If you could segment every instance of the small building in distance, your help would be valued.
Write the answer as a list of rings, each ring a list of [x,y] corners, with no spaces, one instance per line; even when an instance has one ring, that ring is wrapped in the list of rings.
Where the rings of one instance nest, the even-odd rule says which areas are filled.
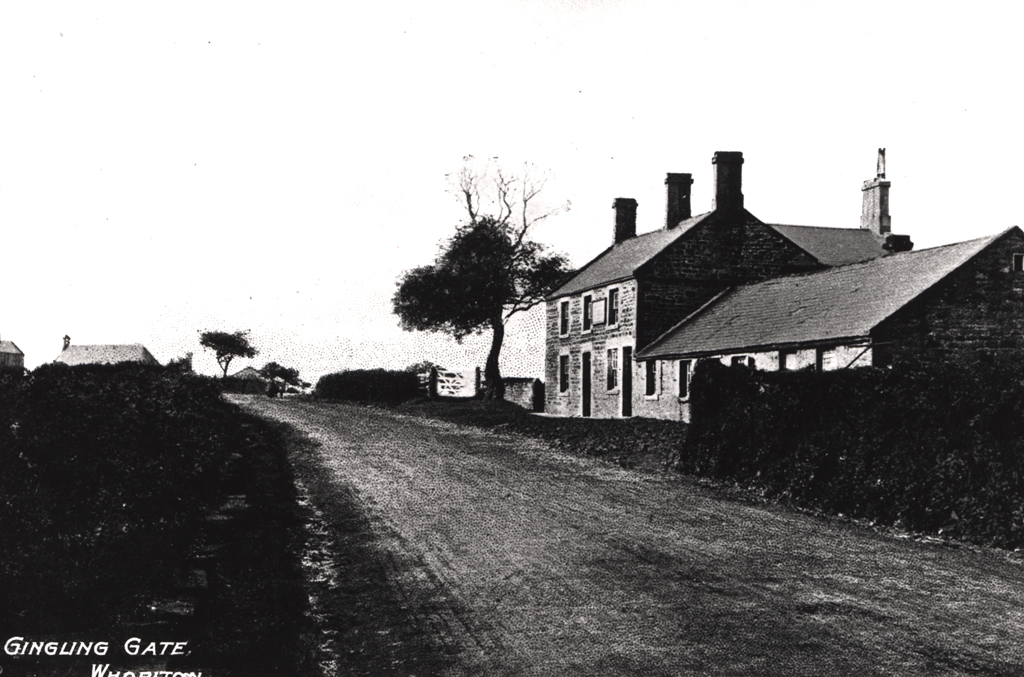
[[[270,381],[262,375],[258,370],[251,366],[247,366],[234,374],[230,375],[229,378],[244,379],[259,380],[265,382]]]
[[[133,362],[150,365],[159,365],[159,363],[146,347],[141,344],[111,344],[71,345],[69,336],[64,336],[64,348],[54,362],[72,366],[84,364],[116,364],[126,362]]]
[[[20,372],[24,370],[24,354],[12,341],[0,340],[0,372]]]

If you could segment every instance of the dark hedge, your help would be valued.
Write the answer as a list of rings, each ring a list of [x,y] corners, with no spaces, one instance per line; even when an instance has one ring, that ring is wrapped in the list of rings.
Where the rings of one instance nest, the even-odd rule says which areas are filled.
[[[5,382],[0,398],[0,526],[5,552],[0,561],[0,620],[54,630],[99,619],[124,605],[162,567],[172,565],[182,547],[182,525],[195,518],[215,492],[216,468],[224,461],[230,429],[219,422],[227,414],[218,390],[189,382],[160,368],[128,364],[111,366],[45,365],[19,383]]]
[[[177,370],[132,364],[69,367],[51,364],[38,368],[25,379],[0,379],[0,625],[6,636],[42,634],[68,640],[88,631],[90,639],[106,639],[155,627],[150,602],[181,595],[178,581],[196,566],[194,554],[213,544],[217,553],[210,580],[184,633],[201,659],[217,665],[249,668],[247,674],[294,674],[305,659],[299,643],[305,601],[295,543],[295,494],[281,433],[222,399],[219,380],[184,374]],[[232,495],[245,495],[247,508],[222,535],[208,519]]]
[[[783,497],[808,508],[866,518],[874,522],[1009,548],[1024,546],[1024,377],[1018,369],[979,365],[930,370],[861,369],[826,372],[763,372],[741,367],[727,367],[711,360],[699,363],[692,384],[692,423],[674,464],[677,470],[755,486],[770,496]]]
[[[418,375],[408,371],[391,371],[380,369],[372,370],[352,370],[328,374],[320,378],[315,388],[314,397],[331,400],[344,400],[380,404],[398,404],[417,397],[420,385]]]

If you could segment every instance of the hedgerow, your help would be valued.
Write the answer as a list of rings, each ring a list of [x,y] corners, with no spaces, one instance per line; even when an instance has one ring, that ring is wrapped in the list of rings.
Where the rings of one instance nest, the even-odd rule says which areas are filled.
[[[342,400],[381,404],[398,404],[416,397],[420,386],[417,374],[407,371],[392,371],[380,369],[371,370],[352,370],[327,374],[319,379],[314,392],[315,397],[330,400]]]
[[[192,638],[193,656],[210,664],[249,668],[248,674],[294,674],[303,657],[297,645],[304,605],[293,530],[295,499],[283,436],[261,420],[222,399],[219,381],[156,366],[122,365],[45,365],[24,379],[0,379],[0,540],[0,630],[21,635],[73,636],[84,631],[105,639],[104,630],[136,633],[154,623],[150,602],[180,595],[179,581],[197,566],[210,571],[210,586],[197,592],[196,612],[177,639]],[[230,496],[244,496],[244,510],[222,534],[209,519]],[[215,563],[199,565],[193,558],[204,549],[214,550]]]
[[[707,361],[699,364],[692,385],[692,420],[689,433],[673,464],[680,471],[751,485],[767,494],[822,511],[866,518],[874,522],[1010,548],[1024,545],[1024,380],[1016,370],[983,365],[910,370],[857,369],[832,372],[764,372]]]

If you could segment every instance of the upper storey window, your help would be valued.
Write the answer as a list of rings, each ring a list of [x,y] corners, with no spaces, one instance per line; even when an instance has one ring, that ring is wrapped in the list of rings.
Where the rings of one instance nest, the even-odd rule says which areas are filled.
[[[614,325],[618,323],[619,311],[619,288],[613,288],[608,291],[608,298],[607,321],[608,325]]]

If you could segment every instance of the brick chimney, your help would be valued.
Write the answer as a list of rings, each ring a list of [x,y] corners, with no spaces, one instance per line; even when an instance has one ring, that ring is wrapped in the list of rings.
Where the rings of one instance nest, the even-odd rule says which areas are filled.
[[[862,187],[863,195],[862,210],[860,227],[871,231],[880,238],[886,238],[891,232],[891,218],[889,214],[889,195],[890,181],[885,180],[885,149],[881,147],[878,151],[878,160],[876,178],[864,182]]]
[[[616,198],[613,204],[613,208],[615,212],[614,244],[617,244],[636,236],[636,212],[638,204],[636,200],[631,198]]]
[[[681,222],[691,217],[691,186],[693,182],[692,175],[687,173],[668,173],[665,182],[667,191],[666,229],[674,229]]]
[[[720,211],[737,211],[743,209],[742,180],[742,165],[744,161],[741,152],[734,152],[716,151],[712,161],[716,168],[715,173],[715,195],[713,209]]]

